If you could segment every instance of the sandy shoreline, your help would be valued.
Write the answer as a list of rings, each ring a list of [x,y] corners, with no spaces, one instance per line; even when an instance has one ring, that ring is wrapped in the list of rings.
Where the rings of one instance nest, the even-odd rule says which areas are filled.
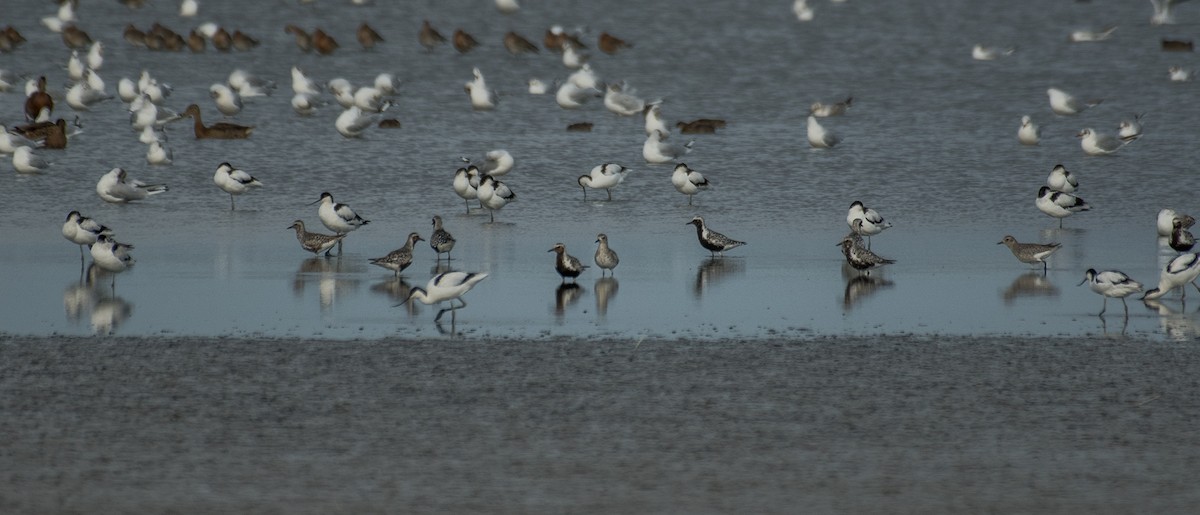
[[[896,336],[751,342],[609,341],[490,342],[486,341],[307,341],[194,338],[0,338],[0,381],[3,385],[1,511],[8,513],[136,512],[311,513],[418,512],[593,513],[996,512],[1186,513],[1200,503],[1192,477],[1200,465],[1198,382],[1193,377],[1200,354],[1195,346],[1135,340],[928,337]]]

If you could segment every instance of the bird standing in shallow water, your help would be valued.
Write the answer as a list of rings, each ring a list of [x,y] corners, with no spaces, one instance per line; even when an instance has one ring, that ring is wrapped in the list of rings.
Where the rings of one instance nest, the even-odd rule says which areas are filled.
[[[97,222],[90,218],[82,216],[80,212],[74,210],[69,213],[67,218],[62,227],[62,233],[64,237],[73,243],[79,245],[81,256],[81,263],[84,258],[83,250],[84,246],[89,246],[96,243],[98,236],[105,234],[111,235],[112,231],[107,227]]]
[[[867,237],[868,249],[870,248],[871,236],[879,234],[884,230],[893,226],[890,222],[886,222],[882,216],[875,210],[867,207],[860,201],[856,200],[849,207],[846,220],[852,231],[856,234]],[[856,219],[861,223],[855,224]]]
[[[289,228],[295,230],[297,238],[303,248],[315,254],[319,254],[324,252],[326,256],[329,256],[333,246],[341,242],[346,234],[331,235],[309,232],[305,231],[305,226],[301,220],[296,220]]]
[[[323,224],[329,229],[340,235],[344,235],[364,225],[368,224],[370,220],[365,220],[346,204],[334,203],[332,195],[328,192],[323,192],[318,200],[312,203],[322,203],[317,212]],[[338,240],[339,256],[342,250],[342,241]]]
[[[1153,300],[1164,296],[1173,289],[1179,287],[1181,288],[1181,299],[1186,299],[1186,286],[1189,282],[1200,291],[1200,287],[1195,281],[1200,275],[1200,254],[1194,253],[1185,253],[1174,258],[1163,270],[1160,274],[1160,282],[1157,288],[1149,290],[1142,296],[1140,300]]]
[[[588,266],[582,264],[580,260],[573,256],[567,254],[565,247],[562,243],[556,243],[548,252],[556,252],[555,270],[559,273],[562,278],[562,283],[567,278],[572,278],[573,282]]]
[[[1102,295],[1104,302],[1102,310],[1097,316],[1102,316],[1106,310],[1107,297],[1120,298],[1125,308],[1125,316],[1128,317],[1128,309],[1125,297],[1133,293],[1142,291],[1142,285],[1120,271],[1112,270],[1098,272],[1094,269],[1088,269],[1085,273],[1085,279],[1078,284],[1090,283],[1090,287],[1093,292]]]
[[[262,187],[263,185],[259,180],[242,170],[233,168],[229,163],[223,162],[218,166],[213,179],[215,184],[222,190],[229,193],[231,202],[231,210],[235,210],[234,195],[240,195],[252,187]]]
[[[369,263],[394,271],[398,278],[400,273],[412,263],[414,247],[417,241],[424,241],[417,232],[411,232],[402,247],[391,252],[383,257],[369,259]]]
[[[1078,186],[1078,179],[1061,164],[1057,164],[1052,170],[1047,178],[1047,185],[1053,190],[1068,193],[1073,193]]]
[[[594,257],[595,262],[602,270],[602,278],[606,270],[611,273],[619,263],[619,258],[616,252],[611,249],[608,244],[608,237],[603,233],[599,233],[595,242],[599,244]]]
[[[1061,244],[1055,243],[1045,244],[1019,243],[1012,235],[1006,235],[999,244],[1003,244],[1007,246],[1018,260],[1024,263],[1033,264],[1039,263],[1043,264],[1043,274],[1045,275],[1047,271],[1047,264],[1044,259],[1049,256],[1061,248]]]
[[[1183,226],[1184,220],[1180,218],[1177,218],[1172,221],[1173,227],[1172,233],[1169,238],[1168,243],[1170,247],[1178,252],[1186,252],[1192,249],[1195,244],[1195,237]]]
[[[593,168],[588,175],[580,176],[577,181],[584,193],[584,200],[586,200],[586,194],[587,188],[599,189],[603,189],[607,192],[608,200],[612,200],[611,193],[611,189],[622,183],[629,170],[623,166],[613,163],[604,163]]]
[[[692,205],[692,196],[700,191],[709,187],[710,183],[704,176],[695,170],[690,168],[684,163],[680,163],[675,166],[671,179],[673,185],[679,192],[688,196],[688,205]]]
[[[446,272],[437,275],[430,279],[425,288],[415,287],[411,289],[408,297],[402,304],[406,303],[413,299],[417,300],[427,305],[437,304],[443,301],[450,301],[451,307],[440,310],[434,319],[436,323],[446,311],[450,311],[452,315],[452,324],[457,310],[465,307],[466,303],[461,297],[470,290],[479,282],[487,277],[488,273]],[[459,300],[460,305],[456,307],[452,304],[455,299]]]
[[[437,254],[437,260],[440,260],[440,254],[446,253],[448,262],[450,259],[450,254],[456,242],[452,235],[443,228],[443,221],[440,216],[436,215],[432,218],[433,232],[428,240],[431,247]]]
[[[852,267],[859,270],[867,270],[888,264],[893,264],[895,260],[883,258],[877,255],[862,245],[861,237],[856,234],[852,233],[845,237],[838,245],[841,246],[842,252],[848,264]]]
[[[1077,212],[1090,210],[1090,205],[1081,198],[1068,193],[1053,190],[1046,186],[1042,186],[1039,191],[1039,195],[1035,202],[1036,207],[1044,213],[1048,215],[1059,219],[1061,229],[1063,225],[1062,219]]]
[[[698,239],[702,247],[710,251],[711,257],[716,257],[718,251],[723,257],[723,252],[746,244],[745,242],[734,240],[720,233],[710,230],[702,217],[697,216],[687,223],[696,226]]]

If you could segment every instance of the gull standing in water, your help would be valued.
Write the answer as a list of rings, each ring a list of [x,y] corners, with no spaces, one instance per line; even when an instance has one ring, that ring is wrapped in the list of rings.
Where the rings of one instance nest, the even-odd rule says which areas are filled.
[[[573,284],[577,277],[590,266],[583,265],[579,259],[566,253],[565,245],[561,243],[556,243],[553,247],[546,252],[556,252],[555,269],[561,277],[564,284],[566,278],[572,278]]]
[[[124,203],[144,199],[149,196],[168,191],[168,187],[162,184],[148,185],[141,181],[130,178],[125,170],[121,168],[114,168],[99,179],[96,188],[97,193],[104,201],[112,203]]]
[[[233,168],[228,162],[223,162],[217,168],[213,178],[214,183],[222,190],[229,193],[231,202],[231,210],[235,210],[235,205],[234,196],[239,195],[245,192],[250,188],[262,187],[263,185],[259,180],[242,170]]]
[[[709,187],[710,183],[704,176],[695,170],[690,168],[684,163],[680,163],[675,166],[671,179],[674,186],[679,192],[688,196],[688,204],[692,206],[692,196],[700,191]]]
[[[584,200],[586,200],[586,194],[587,188],[600,189],[605,189],[608,195],[608,200],[612,200],[611,193],[611,189],[622,183],[629,170],[623,166],[613,163],[604,163],[593,168],[590,173],[579,177],[577,181],[584,193]]]
[[[608,238],[605,233],[600,233],[595,241],[598,245],[594,258],[596,265],[602,269],[602,278],[607,270],[611,276],[613,270],[619,263],[619,258],[616,252],[609,247]]]
[[[408,298],[398,306],[415,299],[427,305],[437,304],[444,301],[450,301],[450,307],[440,310],[434,319],[436,323],[446,311],[450,311],[452,315],[452,324],[457,310],[465,307],[466,303],[461,297],[470,290],[478,283],[488,277],[488,273],[468,272],[446,272],[437,275],[430,279],[425,288],[414,287],[410,290]],[[454,306],[453,300],[458,299],[461,305]]]
[[[1053,190],[1068,193],[1074,192],[1078,186],[1078,179],[1061,164],[1057,164],[1052,170],[1047,178],[1047,186]]]
[[[413,253],[416,241],[424,241],[417,232],[411,232],[402,247],[391,252],[383,257],[369,259],[369,263],[394,271],[398,278],[401,272],[409,266],[413,260]]]
[[[1018,139],[1021,144],[1025,145],[1034,146],[1039,144],[1041,132],[1039,126],[1027,115],[1023,115],[1021,121],[1021,125],[1018,131]]]
[[[332,194],[328,192],[323,192],[318,200],[312,203],[321,203],[318,212],[319,218],[326,227],[340,235],[344,235],[370,222],[360,216],[348,205],[334,202]],[[338,240],[339,256],[342,251],[342,241]]]
[[[723,252],[746,244],[745,242],[734,240],[708,228],[703,218],[699,216],[695,216],[688,224],[694,225],[696,227],[698,239],[702,247],[710,251],[711,257],[715,258],[718,252],[723,256]]]
[[[811,146],[815,148],[832,148],[840,142],[841,138],[830,130],[824,129],[813,115],[807,117],[807,139]]]
[[[319,254],[323,252],[328,257],[334,246],[339,243],[345,238],[346,234],[329,235],[306,231],[304,224],[301,220],[296,220],[289,228],[295,230],[297,238],[303,248],[315,254]]]
[[[43,172],[50,167],[50,163],[38,155],[33,153],[32,149],[28,146],[21,145],[14,150],[12,158],[13,167],[17,172],[27,174],[34,174]]]
[[[1015,257],[1021,262],[1029,264],[1034,264],[1039,263],[1043,264],[1043,275],[1047,273],[1048,266],[1044,258],[1046,258],[1061,248],[1061,244],[1057,243],[1045,244],[1019,243],[1012,235],[1006,235],[999,244],[1003,244],[1007,246]]]
[[[1074,96],[1058,88],[1049,88],[1047,91],[1051,108],[1054,113],[1060,115],[1072,115],[1077,114],[1094,106],[1100,104],[1103,100],[1081,101]]]
[[[1139,121],[1144,114],[1135,114],[1132,119],[1124,119],[1119,123],[1118,137],[1121,141],[1127,143],[1142,137],[1142,126]]]
[[[641,114],[644,110],[646,105],[645,101],[636,95],[634,90],[630,88],[623,82],[611,83],[607,85],[604,100],[605,107],[611,112],[621,116],[630,116]]]
[[[1151,300],[1161,298],[1175,288],[1181,288],[1181,298],[1186,299],[1186,286],[1189,282],[1200,291],[1200,287],[1195,281],[1200,275],[1200,254],[1194,253],[1184,253],[1173,259],[1160,273],[1160,281],[1158,287],[1147,291],[1140,300]]]
[[[1102,310],[1097,316],[1102,316],[1106,310],[1107,298],[1120,298],[1125,308],[1125,316],[1128,317],[1128,306],[1124,298],[1133,293],[1142,291],[1142,285],[1131,278],[1123,272],[1112,270],[1098,272],[1094,269],[1088,269],[1085,273],[1085,279],[1078,285],[1088,284],[1093,292],[1102,295],[1104,302]]]
[[[98,236],[103,234],[108,235],[112,234],[112,230],[90,218],[82,216],[80,212],[73,210],[68,215],[62,227],[62,233],[65,238],[80,247],[81,261],[84,259],[83,248],[96,243]]]
[[[1087,155],[1096,156],[1105,156],[1113,154],[1133,139],[1122,141],[1111,135],[1105,134],[1099,134],[1091,128],[1084,128],[1076,136],[1081,139],[1080,145],[1082,149]]]
[[[446,253],[448,262],[450,259],[450,253],[453,249],[456,241],[450,233],[443,228],[443,221],[440,216],[436,215],[432,219],[433,231],[429,239],[429,243],[432,249],[435,250],[437,260],[440,261],[441,254]]]
[[[692,151],[693,139],[684,145],[674,145],[667,142],[667,135],[665,132],[656,130],[645,141],[643,147],[643,157],[648,163],[657,164],[672,162]]]
[[[1063,225],[1062,219],[1077,212],[1090,210],[1091,206],[1081,198],[1069,193],[1053,190],[1047,186],[1042,186],[1039,190],[1038,197],[1035,202],[1036,207],[1044,213],[1048,215],[1059,219],[1060,225],[1061,229]]]

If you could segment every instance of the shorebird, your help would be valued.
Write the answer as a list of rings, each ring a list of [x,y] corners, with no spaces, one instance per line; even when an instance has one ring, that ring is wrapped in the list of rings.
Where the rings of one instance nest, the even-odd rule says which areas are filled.
[[[683,145],[674,145],[666,141],[668,137],[667,132],[656,130],[644,140],[643,151],[643,157],[649,163],[653,163],[658,164],[672,162],[685,155],[691,151],[694,139]]]
[[[250,188],[264,186],[259,180],[242,170],[233,168],[228,162],[223,162],[217,168],[213,178],[214,183],[222,190],[229,193],[231,202],[231,210],[235,210],[234,196],[242,194]]]
[[[870,248],[871,236],[881,233],[883,230],[893,227],[891,223],[886,221],[878,212],[873,209],[865,207],[861,201],[856,200],[850,205],[846,219],[848,224],[853,232],[858,235],[867,237],[868,249]],[[858,224],[854,223],[857,219],[861,222]]]
[[[1172,223],[1172,233],[1168,241],[1169,246],[1178,252],[1186,252],[1192,249],[1195,244],[1195,237],[1183,226],[1184,220],[1180,218],[1175,218]]]
[[[1077,212],[1090,210],[1091,206],[1081,198],[1069,193],[1053,190],[1047,186],[1042,186],[1039,190],[1038,197],[1035,202],[1036,207],[1044,213],[1048,215],[1059,219],[1060,225],[1062,229],[1062,219]]]
[[[300,243],[302,248],[315,254],[319,254],[324,252],[326,256],[329,256],[334,246],[339,243],[346,235],[344,234],[332,235],[310,232],[306,232],[304,224],[301,220],[296,220],[289,228],[295,230],[297,239]]]
[[[811,104],[809,114],[815,117],[828,117],[842,115],[851,107],[853,98],[849,96],[846,100],[830,104],[824,104],[820,102],[815,102]]]
[[[710,251],[711,257],[716,257],[718,251],[723,257],[723,252],[746,244],[745,242],[734,240],[720,233],[710,230],[707,226],[703,218],[699,216],[695,216],[688,224],[695,225],[699,242],[705,249]]]
[[[807,139],[811,146],[815,148],[832,148],[840,142],[841,138],[833,132],[822,127],[814,116],[809,115],[807,119]]]
[[[1104,302],[1102,310],[1097,316],[1102,316],[1106,310],[1107,298],[1120,298],[1125,308],[1125,316],[1128,317],[1128,306],[1124,298],[1133,293],[1142,291],[1142,285],[1120,271],[1112,270],[1098,272],[1094,269],[1088,269],[1085,273],[1085,279],[1078,284],[1089,283],[1092,291],[1103,296]]]
[[[679,192],[688,196],[688,204],[692,206],[692,196],[700,191],[709,187],[710,183],[703,175],[693,169],[691,169],[684,163],[680,163],[675,166],[671,179],[674,186]]]
[[[318,212],[319,218],[326,227],[340,235],[344,235],[370,222],[362,218],[348,205],[334,202],[332,195],[328,192],[323,192],[318,200],[309,204],[321,203]],[[340,256],[342,248],[342,243],[339,239],[338,244]]]
[[[488,273],[468,272],[446,272],[437,275],[430,279],[425,288],[413,287],[410,291],[407,299],[398,306],[414,299],[428,305],[438,304],[443,301],[450,301],[450,307],[440,310],[434,319],[436,323],[446,311],[451,311],[453,320],[457,310],[465,307],[466,303],[461,297],[470,290],[478,283],[487,277]],[[461,303],[456,307],[453,303],[456,298]]]
[[[619,258],[616,252],[611,249],[608,244],[608,238],[605,233],[600,233],[595,241],[598,245],[594,258],[596,265],[602,269],[602,278],[607,270],[611,276],[612,271],[619,263]]]
[[[867,270],[888,264],[893,264],[895,260],[882,258],[863,246],[861,238],[857,234],[851,233],[845,237],[838,243],[847,262],[852,267],[859,270]]]
[[[584,193],[584,200],[586,200],[586,194],[587,188],[599,189],[603,189],[607,192],[608,200],[612,200],[611,193],[611,189],[622,183],[629,171],[626,167],[613,163],[604,163],[593,168],[588,175],[580,176],[577,181]]]
[[[112,235],[111,229],[101,224],[90,218],[82,216],[80,212],[73,210],[68,215],[62,227],[62,233],[65,238],[79,246],[81,255],[81,263],[84,258],[83,250],[85,246],[89,246],[96,243],[98,237],[102,234]]]
[[[424,241],[417,232],[411,232],[402,247],[391,252],[383,257],[369,259],[369,263],[394,271],[398,278],[400,273],[412,263],[414,247],[417,241]]]
[[[467,213],[470,214],[470,200],[479,198],[477,190],[479,183],[478,169],[474,166],[470,166],[465,168],[457,168],[453,182],[453,187],[457,195],[464,199],[466,205]]]
[[[1061,244],[1057,243],[1044,244],[1024,243],[1019,243],[1012,235],[1007,235],[997,244],[1003,244],[1007,246],[1015,257],[1021,262],[1029,264],[1034,264],[1039,263],[1043,264],[1043,274],[1045,275],[1048,269],[1045,259],[1046,258],[1061,248]]]
[[[516,199],[515,195],[506,184],[496,179],[492,176],[488,175],[483,177],[477,190],[477,196],[483,206],[489,210],[490,221],[494,223],[494,212],[502,208],[512,201]]]
[[[1189,282],[1200,291],[1200,287],[1195,281],[1200,275],[1200,254],[1194,253],[1184,253],[1173,259],[1160,273],[1160,281],[1158,287],[1147,291],[1140,300],[1153,300],[1164,296],[1175,288],[1181,288],[1181,298],[1186,298],[1186,286]]]
[[[112,287],[115,288],[115,278],[117,274],[126,270],[135,263],[129,252],[134,246],[116,242],[108,234],[100,234],[90,250],[94,263],[106,271],[113,273]]]
[[[450,253],[453,249],[456,242],[452,235],[443,228],[443,221],[440,216],[436,215],[432,219],[433,231],[429,239],[429,243],[431,247],[437,253],[437,260],[440,260],[440,254],[446,253],[448,262],[450,259]]]
[[[1068,193],[1073,193],[1078,186],[1077,178],[1061,164],[1057,164],[1052,170],[1048,176],[1046,182],[1047,186],[1053,190]]]
[[[561,277],[563,283],[567,278],[571,278],[573,282],[589,266],[583,265],[579,259],[567,253],[564,244],[560,243],[556,243],[553,247],[546,252],[556,252],[555,269]]]

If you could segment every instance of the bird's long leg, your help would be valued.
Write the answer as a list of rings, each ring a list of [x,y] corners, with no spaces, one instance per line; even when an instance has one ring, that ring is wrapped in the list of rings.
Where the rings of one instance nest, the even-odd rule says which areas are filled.
[[[1097,316],[1101,316],[1105,313],[1106,309],[1107,297],[1102,297],[1103,299],[1103,304],[1102,311]]]
[[[691,206],[692,204],[692,196],[690,193],[688,196],[688,201],[689,199],[688,205]]]
[[[1060,222],[1060,229],[1064,228],[1063,227],[1063,218],[1059,218]]]
[[[608,195],[608,200],[611,201],[612,199],[611,193],[611,189],[607,189],[606,191]]]
[[[235,206],[234,197],[234,196],[231,192],[230,196],[231,202],[231,211],[236,210]]]
[[[1128,316],[1128,308],[1127,303],[1124,297],[1122,297],[1122,301],[1124,308],[1125,317],[1127,320]]]
[[[1048,265],[1044,260],[1043,263],[1043,276],[1045,277],[1047,273],[1048,269]]]
[[[489,208],[490,223],[494,223],[494,210],[490,210]]]
[[[466,207],[466,210],[468,215],[470,214],[470,210],[469,201],[468,199],[464,199],[464,203]]]

